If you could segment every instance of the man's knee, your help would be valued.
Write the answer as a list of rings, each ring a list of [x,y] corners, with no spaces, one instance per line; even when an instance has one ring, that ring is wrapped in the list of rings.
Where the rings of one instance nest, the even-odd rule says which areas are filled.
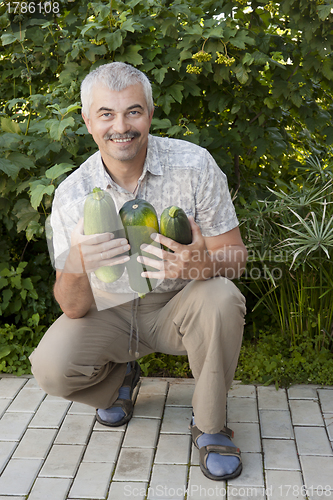
[[[44,348],[40,345],[32,353],[29,358],[31,365],[31,370],[39,386],[48,394],[60,397],[66,397],[68,394],[68,388],[66,382],[66,366],[64,360],[52,353],[48,354]]]

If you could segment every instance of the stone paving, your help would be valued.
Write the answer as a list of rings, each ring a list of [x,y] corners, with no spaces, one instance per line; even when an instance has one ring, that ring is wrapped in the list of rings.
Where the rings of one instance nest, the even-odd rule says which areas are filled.
[[[78,403],[73,403],[47,395],[38,387],[33,377],[3,377],[0,382],[0,500],[82,500],[86,499],[185,500],[243,500],[257,498],[268,500],[301,499],[315,500],[333,498],[333,387],[305,386],[294,386],[287,390],[268,386],[243,385],[235,381],[228,395],[227,408],[228,425],[235,431],[234,443],[242,449],[243,471],[239,478],[225,482],[212,481],[204,477],[199,468],[198,452],[191,444],[188,426],[191,415],[191,399],[194,387],[192,379],[142,378],[136,390],[136,404],[133,418],[126,426],[115,428],[105,427],[96,422],[94,409]]]

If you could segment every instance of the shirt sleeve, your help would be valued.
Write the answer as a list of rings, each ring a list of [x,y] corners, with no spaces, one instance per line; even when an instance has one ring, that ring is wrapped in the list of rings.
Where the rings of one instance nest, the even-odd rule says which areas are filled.
[[[206,152],[205,162],[196,192],[196,221],[200,227],[204,237],[208,237],[220,235],[233,229],[239,225],[234,206],[230,194],[226,175],[222,172],[209,152]]]

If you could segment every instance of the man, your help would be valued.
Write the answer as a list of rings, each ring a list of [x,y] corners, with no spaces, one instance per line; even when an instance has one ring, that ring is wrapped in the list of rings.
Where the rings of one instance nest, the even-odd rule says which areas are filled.
[[[82,116],[99,149],[57,188],[53,204],[51,222],[53,231],[56,274],[54,294],[64,313],[50,328],[30,358],[34,375],[45,392],[96,407],[98,421],[109,426],[120,426],[131,418],[133,412],[132,393],[141,373],[135,359],[153,352],[181,355],[187,354],[196,385],[193,397],[192,439],[200,451],[200,466],[206,476],[215,480],[237,477],[242,469],[240,452],[230,440],[231,432],[226,427],[226,394],[232,382],[241,346],[245,311],[245,299],[230,279],[240,275],[245,267],[247,253],[241,238],[235,213],[229,194],[226,178],[207,151],[189,142],[150,136],[149,131],[154,110],[150,82],[144,74],[127,64],[117,62],[101,66],[86,77],[81,85]],[[108,233],[91,236],[83,235],[83,202],[94,187],[100,187],[111,194],[119,210],[125,202],[137,198],[145,199],[153,205],[159,217],[165,207],[172,205],[180,206],[189,215],[193,239],[191,245],[182,245],[157,233],[151,237],[161,246],[147,245],[144,251],[160,258],[138,257],[139,261],[156,269],[141,275],[159,280],[156,288],[142,299],[130,289],[126,273],[114,283],[106,284],[97,279],[93,271],[102,266],[111,266],[128,261],[129,242]],[[132,334],[135,319],[136,353],[132,348]],[[164,251],[162,244],[174,252]]]

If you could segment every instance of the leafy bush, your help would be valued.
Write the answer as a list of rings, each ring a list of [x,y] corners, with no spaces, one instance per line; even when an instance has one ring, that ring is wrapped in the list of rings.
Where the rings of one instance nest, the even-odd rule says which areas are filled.
[[[19,376],[25,374],[31,374],[31,366],[28,358],[41,339],[44,332],[45,326],[39,325],[39,315],[37,313],[27,320],[27,326],[18,328],[14,325],[5,324],[3,327],[0,327],[0,372],[11,373]]]
[[[296,340],[296,346],[291,346],[288,338],[282,336],[278,332],[271,330],[260,331],[256,343],[247,340],[242,344],[238,365],[235,376],[236,380],[241,380],[245,383],[257,383],[266,385],[274,384],[278,387],[287,387],[293,384],[308,384],[333,385],[333,362],[332,353],[323,346],[318,352],[314,352],[312,339],[308,336],[308,332],[304,331]]]

